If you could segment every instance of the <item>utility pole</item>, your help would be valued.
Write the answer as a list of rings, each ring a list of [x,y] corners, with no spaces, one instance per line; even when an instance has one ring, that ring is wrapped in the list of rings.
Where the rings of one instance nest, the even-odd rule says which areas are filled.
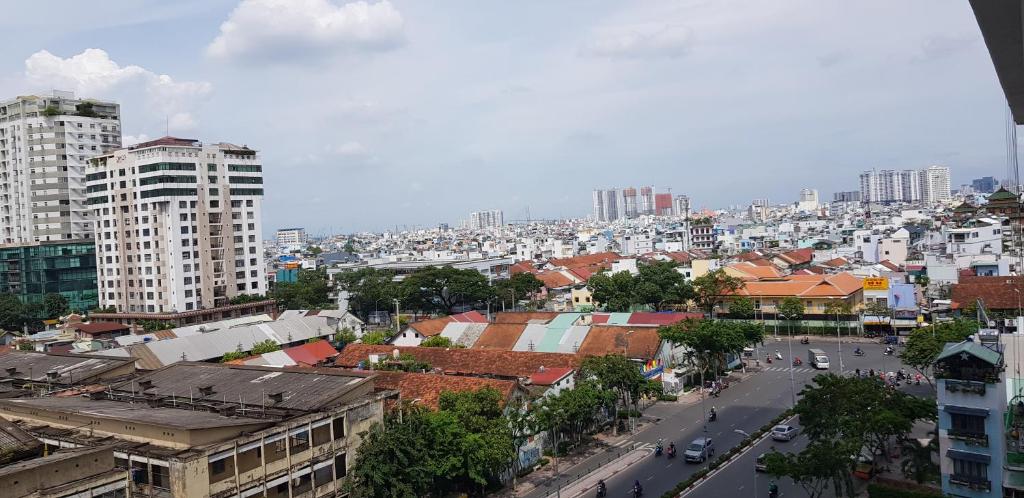
[[[400,303],[399,299],[395,298],[393,300],[395,304],[396,308],[395,323],[395,328],[396,336],[400,331]]]

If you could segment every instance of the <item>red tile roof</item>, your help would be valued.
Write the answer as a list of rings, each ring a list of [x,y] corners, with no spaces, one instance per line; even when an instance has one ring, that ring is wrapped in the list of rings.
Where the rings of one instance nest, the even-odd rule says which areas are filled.
[[[408,326],[424,337],[428,337],[440,334],[448,323],[458,322],[463,323],[487,323],[487,319],[483,315],[476,311],[471,311],[460,314],[451,315],[412,323]]]
[[[580,357],[573,354],[526,352],[486,349],[457,349],[410,347],[400,347],[385,345],[348,344],[335,359],[335,365],[350,368],[356,367],[362,362],[366,362],[371,354],[391,355],[396,348],[402,354],[408,354],[442,372],[461,375],[492,376],[506,378],[526,378],[542,367],[576,367],[581,361]]]
[[[550,264],[557,267],[573,268],[583,266],[590,266],[600,264],[609,264],[622,259],[622,256],[613,252],[603,252],[594,254],[580,255],[569,258],[553,258],[549,260]]]
[[[975,302],[978,298],[982,299],[986,309],[1017,310],[1018,305],[1016,289],[1024,293],[1024,276],[1007,276],[1003,277],[997,276],[961,276],[958,284],[951,285],[951,299],[965,306]]]
[[[771,281],[749,281],[744,283],[744,287],[737,292],[738,295],[764,297],[787,297],[791,296],[808,297],[846,297],[863,288],[863,280],[848,273],[844,272],[831,275],[807,274],[801,272],[790,275],[783,280]]]
[[[900,267],[891,261],[889,260],[884,260],[879,263],[879,264],[885,267],[891,271],[900,271]]]
[[[528,323],[533,320],[543,320],[545,323],[557,317],[561,313],[557,312],[540,311],[530,312],[514,311],[516,312],[497,312],[495,315],[495,323]]]
[[[441,393],[446,391],[455,392],[473,391],[488,387],[493,388],[502,393],[504,402],[508,402],[518,387],[515,381],[451,375],[446,375],[427,373],[415,373],[380,371],[375,373],[374,384],[376,389],[398,391],[401,399],[411,401],[434,410],[439,409],[439,400]]]
[[[486,349],[511,350],[514,346],[525,329],[527,325],[518,323],[495,323],[487,326],[483,332],[472,347],[475,349]]]
[[[289,357],[301,366],[315,366],[322,365],[325,361],[338,355],[338,351],[326,340],[320,340],[315,342],[303,344],[298,346],[287,348],[283,350]]]
[[[592,327],[576,354],[584,356],[600,356],[608,354],[623,354],[630,359],[652,359],[657,355],[661,342],[656,327],[618,326],[601,325]]]
[[[130,326],[114,322],[99,321],[97,322],[81,323],[73,325],[69,327],[77,330],[82,333],[93,335],[121,331],[130,331]]]
[[[574,368],[562,367],[545,367],[545,368],[536,372],[530,376],[530,381],[532,385],[543,386],[549,386],[554,384],[573,372],[574,372]]]
[[[567,287],[573,285],[575,282],[560,271],[544,271],[536,274],[536,277],[543,282],[544,286],[549,289],[555,289]]]
[[[814,250],[813,248],[804,248],[783,253],[778,255],[779,258],[791,265],[809,264],[813,260]]]

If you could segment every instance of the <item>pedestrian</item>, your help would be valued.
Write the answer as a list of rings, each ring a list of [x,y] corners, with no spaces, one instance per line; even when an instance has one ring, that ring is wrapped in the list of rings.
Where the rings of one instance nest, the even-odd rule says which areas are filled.
[[[873,378],[874,376],[875,378],[875,372],[872,367],[869,372],[869,376]]]
[[[855,373],[856,377],[859,378],[861,377],[861,372],[859,368],[856,368]]]

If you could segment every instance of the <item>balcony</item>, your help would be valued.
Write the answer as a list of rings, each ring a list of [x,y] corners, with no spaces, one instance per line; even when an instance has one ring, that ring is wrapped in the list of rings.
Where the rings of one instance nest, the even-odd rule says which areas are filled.
[[[987,434],[983,433],[953,429],[949,429],[947,432],[948,438],[962,441],[968,445],[977,446],[988,447],[989,442]]]
[[[991,491],[991,482],[986,478],[974,476],[952,474],[949,478],[950,484],[968,488],[974,490]]]
[[[976,394],[984,396],[986,392],[986,382],[967,380],[945,379],[945,388],[947,392],[954,393]]]

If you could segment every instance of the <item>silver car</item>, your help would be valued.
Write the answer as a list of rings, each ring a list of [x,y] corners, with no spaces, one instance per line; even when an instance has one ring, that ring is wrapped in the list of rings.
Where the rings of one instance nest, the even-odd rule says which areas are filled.
[[[692,441],[686,449],[684,453],[684,459],[688,462],[704,462],[709,458],[714,457],[714,446],[711,438],[705,437],[701,437]]]
[[[776,441],[790,441],[797,435],[799,431],[796,427],[788,425],[778,425],[773,427],[771,433],[771,438]]]

